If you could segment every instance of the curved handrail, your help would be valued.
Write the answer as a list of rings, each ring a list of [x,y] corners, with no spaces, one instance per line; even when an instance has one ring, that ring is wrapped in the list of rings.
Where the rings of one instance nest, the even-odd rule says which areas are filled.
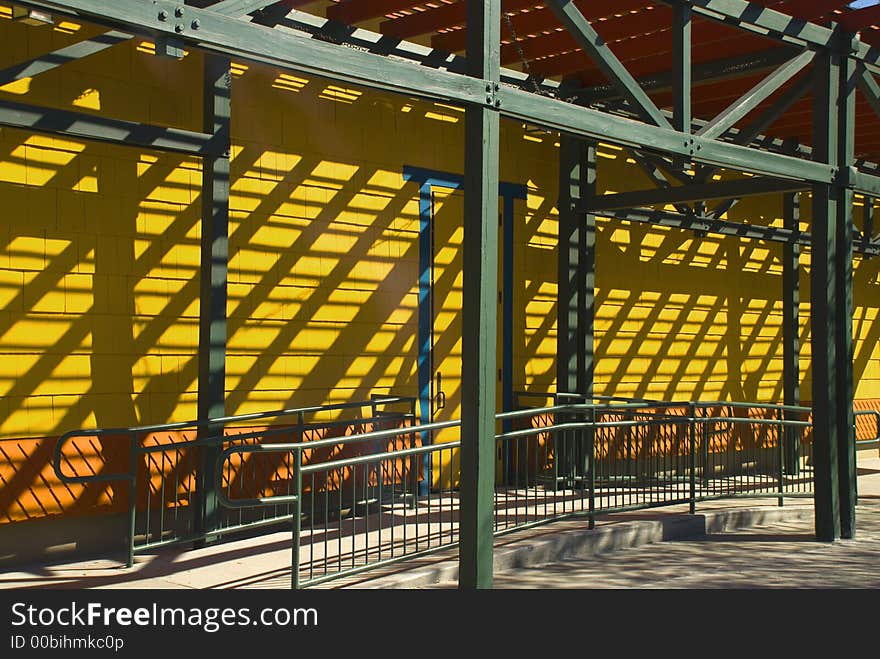
[[[414,397],[389,396],[361,401],[294,408],[205,419],[130,427],[107,428],[90,430],[78,429],[64,433],[57,441],[54,449],[52,464],[55,475],[63,484],[81,484],[93,482],[104,482],[128,480],[135,478],[135,467],[133,463],[128,472],[104,474],[97,473],[81,476],[64,474],[62,470],[62,453],[64,444],[77,437],[127,436],[132,452],[134,448],[134,440],[137,435],[228,424],[272,418],[346,409],[361,408],[405,402],[410,403],[415,401]],[[163,447],[204,445],[212,442],[223,435],[178,442],[171,442]]]

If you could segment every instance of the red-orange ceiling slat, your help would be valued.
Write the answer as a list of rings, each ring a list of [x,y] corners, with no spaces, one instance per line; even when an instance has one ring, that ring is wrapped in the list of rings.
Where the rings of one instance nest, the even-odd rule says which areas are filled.
[[[764,71],[759,73],[730,79],[707,81],[694,87],[693,92],[693,104],[696,109],[698,105],[706,110],[705,118],[709,118],[719,113],[750,89],[754,87],[760,80],[769,75],[771,71]],[[672,107],[673,97],[670,89],[651,94],[652,99],[660,107]],[[794,81],[783,86],[776,94],[782,94]],[[775,96],[761,105],[766,105],[772,103]]]
[[[708,20],[694,20],[693,31],[694,47],[692,57],[694,64],[746,54],[778,45],[778,41],[750,33],[733,33],[729,27]],[[625,63],[631,74],[639,77],[647,74],[669,72],[672,43],[671,30],[663,30],[610,45],[611,49],[619,60]],[[547,77],[571,74],[592,66],[587,55],[579,51],[532,62],[531,69]],[[638,65],[630,65],[634,60],[644,60]]]
[[[536,34],[546,31],[560,28],[561,24],[554,13],[546,8],[540,8],[522,13],[515,14],[510,17],[510,24],[519,38],[524,38],[532,34]],[[432,37],[432,47],[447,52],[455,53],[465,50],[466,38],[466,30],[462,28],[436,34]],[[511,40],[512,36],[507,21],[502,21],[501,28],[501,37],[503,41]]]
[[[568,31],[564,30],[523,40],[518,43],[504,44],[501,49],[501,62],[506,65],[517,60],[521,49],[524,56],[530,60],[568,51],[577,48],[577,43]],[[633,36],[633,28],[632,21],[622,18],[615,18],[602,21],[595,21],[593,27],[614,51],[615,43]],[[649,7],[638,14],[639,20],[643,20],[659,29],[671,26],[673,15],[670,8],[664,6]],[[671,48],[671,30],[667,37]]]
[[[873,25],[880,23],[880,6],[872,6],[853,11],[842,13],[835,18],[845,29],[855,32]]]
[[[380,31],[384,34],[406,39],[452,27],[465,25],[466,2],[461,1],[386,21],[380,24]],[[503,0],[502,6],[505,11],[517,11],[541,6],[533,0]]]
[[[336,4],[331,5],[326,8],[326,18],[351,24],[370,19],[381,17],[388,14],[408,9],[425,3],[418,0],[345,0]]]
[[[551,9],[538,5],[530,10],[510,16],[510,27],[505,19],[501,25],[502,40],[512,40],[511,26],[519,39],[560,28],[561,24]],[[654,5],[644,0],[627,0],[611,4],[589,3],[584,0],[579,0],[576,4],[586,18],[592,23],[603,19],[635,12],[660,8],[667,9],[664,5]],[[432,42],[432,47],[448,52],[457,52],[465,50],[466,32],[464,28],[434,35]],[[629,24],[628,31],[637,33],[643,31],[634,24],[636,20],[643,20],[638,16],[631,16],[635,20]]]
[[[814,20],[822,17],[837,9],[844,7],[853,0],[786,0],[777,7],[773,8],[788,14],[794,17],[801,18],[808,20]]]

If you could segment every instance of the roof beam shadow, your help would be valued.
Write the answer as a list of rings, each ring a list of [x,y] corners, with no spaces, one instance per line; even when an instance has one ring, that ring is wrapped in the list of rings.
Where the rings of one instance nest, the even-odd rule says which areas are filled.
[[[118,31],[110,31],[79,41],[75,43],[3,69],[0,73],[0,86],[25,78],[31,78],[59,67],[69,62],[81,59],[104,51],[120,43],[131,39],[133,35]]]

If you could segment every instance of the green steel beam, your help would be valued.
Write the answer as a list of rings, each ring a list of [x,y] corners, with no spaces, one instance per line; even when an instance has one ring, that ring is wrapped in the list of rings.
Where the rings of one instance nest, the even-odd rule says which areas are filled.
[[[261,10],[273,5],[277,4],[282,0],[223,0],[206,7],[207,10],[227,16],[239,17],[247,15],[253,12]]]
[[[856,193],[871,196],[876,196],[880,195],[880,176],[866,172],[858,171],[853,165],[848,168],[842,167],[841,170],[842,184],[851,189]]]
[[[110,23],[146,34],[168,35],[218,54],[260,62],[288,70],[294,70],[373,88],[436,99],[469,103],[485,102],[485,81],[312,39],[287,31],[256,24],[247,20],[224,16],[208,9],[201,9],[166,0],[143,2],[139,0],[115,0],[112,4],[99,0],[28,0],[28,5],[69,13],[103,24]]]
[[[41,133],[56,134],[78,139],[86,139],[190,155],[209,155],[222,152],[223,147],[214,136],[204,133],[150,125],[57,109],[46,108],[0,99],[0,125]]]
[[[742,145],[750,144],[765,130],[784,114],[796,101],[803,97],[812,86],[812,78],[809,74],[802,77],[797,81],[747,126],[733,134],[733,142]],[[712,211],[711,216],[719,218],[739,202],[741,198],[732,198],[720,204]],[[717,171],[717,168],[705,168],[700,179],[704,182]],[[784,149],[790,156],[798,151],[794,149]]]
[[[800,357],[799,312],[800,292],[799,281],[800,259],[800,242],[792,241],[783,244],[783,284],[782,299],[783,321],[783,385],[784,405],[789,406],[800,406],[800,376],[799,361]],[[799,458],[800,432],[795,428],[785,428],[784,439],[785,474],[797,474],[799,470]],[[798,232],[800,225],[800,194],[792,193],[783,196],[783,213],[784,227],[789,231]],[[794,416],[787,416],[788,419],[796,420]]]
[[[750,177],[726,181],[688,185],[658,189],[651,189],[603,195],[582,203],[579,209],[583,211],[599,211],[650,206],[660,204],[687,203],[734,197],[754,196],[772,193],[801,191],[809,188],[804,182],[761,177]]]
[[[200,288],[198,412],[199,420],[225,417],[225,383],[227,328],[228,233],[229,213],[230,165],[231,78],[230,63],[226,57],[208,55],[204,63],[204,127],[225,144],[224,153],[203,159]],[[215,467],[222,445],[219,440],[216,445],[204,446],[198,476],[199,489],[197,495],[196,530],[211,539],[210,533],[218,528],[219,511],[215,488]],[[223,433],[223,424],[207,424],[200,427],[200,437],[217,437]]]
[[[658,187],[664,189],[671,189],[672,185],[664,173],[665,169],[661,169],[656,160],[649,155],[643,154],[637,150],[631,149],[629,151],[635,161],[639,166]],[[689,184],[692,179],[686,174],[680,171],[676,171],[676,168],[669,163],[661,161],[671,171],[671,175],[684,183]],[[688,213],[692,210],[685,204],[677,204],[675,207],[678,212],[683,213]]]
[[[662,127],[672,128],[665,117],[599,35],[571,0],[549,0],[545,3],[554,13],[578,44],[592,59],[597,66],[615,87],[617,87],[630,104],[633,110],[646,120]]]
[[[636,161],[654,182],[660,187],[667,187],[670,183],[670,177],[683,184],[689,184],[693,182],[693,178],[689,172],[684,171],[669,158],[658,154],[650,153],[630,148],[628,150]]]
[[[840,490],[840,530],[842,538],[854,538],[856,529],[856,477],[853,402],[854,393],[853,376],[853,260],[855,228],[853,214],[854,193],[850,188],[840,186],[836,220],[837,246],[835,270],[837,286],[835,316],[837,348],[837,397],[835,410],[838,433],[838,482]],[[842,55],[839,60],[838,129],[838,157],[840,166],[848,171],[854,162],[855,105],[857,72],[856,61]]]
[[[831,29],[800,19],[794,18],[788,14],[770,9],[765,6],[743,0],[661,0],[666,4],[673,4],[682,1],[690,5],[694,13],[718,21],[749,31],[774,38],[785,42],[816,47],[827,47],[832,43],[833,33]]]
[[[838,443],[840,435],[837,392],[838,366],[837,279],[836,275],[838,242],[836,228],[840,188],[829,184],[816,183],[812,191],[812,246],[810,280],[811,298],[811,342],[815,532],[818,540],[835,541],[840,535],[840,502],[838,462]],[[839,55],[828,52],[819,55],[815,66],[813,159],[836,166],[838,161],[840,70]]]
[[[359,27],[346,25],[297,10],[292,10],[287,14],[282,27],[290,27],[312,34],[315,38],[332,40],[337,43],[349,45],[375,53],[403,58],[431,68],[441,68],[451,72],[464,74],[466,70],[466,58],[462,56],[440,51],[427,46],[398,39]],[[524,72],[502,67],[500,76],[503,83],[533,89],[536,83],[544,93],[559,94],[561,84],[551,79],[537,81]]]
[[[835,33],[833,29],[791,16],[745,0],[661,0],[666,4],[671,4],[681,1],[687,2],[695,12],[702,16],[785,42],[821,50],[834,46]],[[855,38],[849,45],[845,55],[863,62],[873,71],[879,72],[880,50]]]
[[[743,172],[820,182],[831,182],[837,174],[835,169],[822,163],[806,161],[800,158],[700,137],[696,135],[687,136],[675,131],[555,100],[503,86],[499,95],[501,102],[500,109],[505,116],[540,125],[552,129],[627,147],[685,157],[694,161]]]
[[[733,139],[734,143],[742,145],[750,144],[774,123],[812,88],[813,81],[811,75],[805,75],[793,84],[747,126],[737,132]]]
[[[862,66],[860,66],[860,72],[858,76],[858,86],[865,99],[876,114],[880,117],[880,87],[872,73]]]
[[[145,4],[136,0],[118,0],[110,4],[95,0],[69,0],[65,1],[29,0],[28,4],[55,10],[79,13],[85,18],[153,33],[170,34],[209,51],[228,55],[374,88],[466,105],[487,103],[486,81],[313,39],[186,6],[181,17],[175,17],[174,12],[181,5],[163,0]],[[829,183],[836,174],[831,168],[792,157],[693,136],[686,138],[676,131],[577,106],[503,85],[491,100],[505,116],[560,131],[617,144],[688,157],[696,161],[736,170]]]
[[[697,134],[703,137],[712,138],[717,138],[722,136],[740,120],[755,109],[763,102],[811,63],[816,55],[815,51],[804,51],[779,68],[730,105],[729,107],[700,129]]]
[[[804,248],[813,245],[811,233],[780,227],[769,227],[716,219],[713,215],[684,214],[670,211],[643,209],[621,209],[603,212],[598,216],[612,219],[695,231],[700,234],[710,234],[760,240],[773,243],[794,244]],[[855,252],[868,257],[880,255],[880,241],[874,241],[867,244],[860,243]]]
[[[873,238],[874,216],[874,211],[875,199],[871,196],[866,196],[864,206],[864,218],[862,236],[862,240],[859,246],[863,249],[868,248],[871,244]]]
[[[468,104],[465,109],[465,152],[464,169],[465,187],[463,268],[461,473],[459,589],[491,589],[493,581],[494,486],[495,482],[495,415],[498,267],[498,202],[500,115],[493,109],[482,104]],[[500,77],[500,0],[467,0],[467,49],[469,74],[476,80],[488,81],[490,106]]]
[[[714,217],[691,214],[683,214],[669,211],[642,209],[619,209],[608,211],[604,211],[598,216],[626,221],[690,230],[703,234],[713,234],[782,243],[798,243],[803,245],[809,243],[809,234],[778,227],[766,227],[715,219]]]

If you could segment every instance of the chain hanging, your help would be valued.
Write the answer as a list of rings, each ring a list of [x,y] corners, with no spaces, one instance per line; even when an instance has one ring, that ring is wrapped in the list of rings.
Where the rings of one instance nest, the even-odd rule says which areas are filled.
[[[509,12],[502,12],[508,30],[518,53],[521,63],[529,81],[532,85],[535,93],[542,95],[547,95],[541,88],[532,72],[528,61],[520,44],[520,41],[510,18]]]

